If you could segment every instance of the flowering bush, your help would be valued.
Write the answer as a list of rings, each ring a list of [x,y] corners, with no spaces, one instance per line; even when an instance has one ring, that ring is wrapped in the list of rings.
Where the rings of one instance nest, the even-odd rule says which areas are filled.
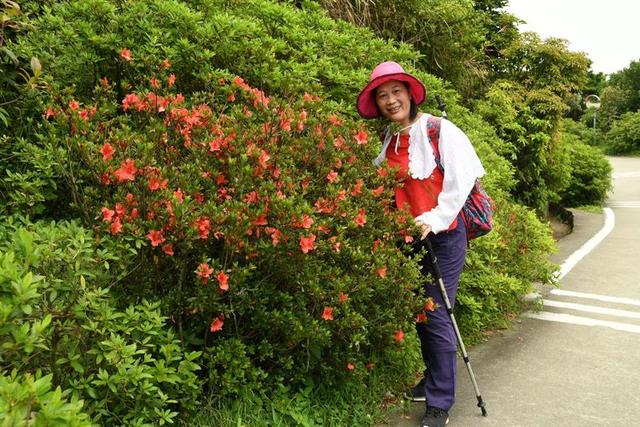
[[[268,96],[239,78],[221,72],[210,75],[210,90],[186,97],[174,91],[175,79],[170,62],[163,59],[145,87],[134,88],[119,101],[108,81],[104,80],[95,105],[84,105],[63,95],[45,111],[52,140],[58,140],[71,151],[83,185],[67,183],[77,197],[77,207],[95,219],[96,231],[139,247],[147,269],[133,281],[124,281],[119,291],[128,297],[160,298],[186,339],[210,349],[209,384],[216,393],[230,393],[236,390],[219,387],[237,377],[265,378],[268,371],[271,381],[283,377],[295,381],[332,371],[323,380],[353,378],[375,365],[390,346],[402,350],[404,333],[416,316],[424,318],[426,301],[415,297],[414,290],[419,283],[414,263],[403,256],[398,242],[409,242],[414,231],[406,217],[390,208],[389,173],[370,167],[371,149],[367,132],[334,114],[324,112],[318,98],[311,95],[284,100]],[[253,366],[234,372],[229,363],[219,363],[222,354],[232,349]],[[123,62],[136,60],[127,48],[120,52]]]

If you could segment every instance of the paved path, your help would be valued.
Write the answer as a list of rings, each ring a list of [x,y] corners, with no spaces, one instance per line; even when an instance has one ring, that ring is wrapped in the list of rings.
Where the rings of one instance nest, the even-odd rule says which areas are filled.
[[[580,260],[562,277],[560,290],[545,291],[545,307],[541,312],[525,314],[512,329],[470,350],[470,357],[489,415],[485,418],[481,416],[464,364],[459,365],[457,402],[451,413],[450,427],[485,426],[640,426],[640,158],[610,158],[614,171],[614,189],[607,203],[615,224],[601,242]],[[554,261],[562,264],[605,226],[606,215],[594,214],[576,211],[574,232],[561,240]],[[424,410],[422,404],[413,404],[412,411],[393,425],[400,427],[417,426]]]

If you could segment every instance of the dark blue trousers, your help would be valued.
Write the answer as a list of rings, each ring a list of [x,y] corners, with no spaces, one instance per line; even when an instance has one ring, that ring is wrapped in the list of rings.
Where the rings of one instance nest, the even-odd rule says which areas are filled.
[[[422,356],[426,367],[425,374],[425,390],[427,405],[448,410],[454,405],[457,361],[456,355],[457,339],[450,318],[448,314],[438,285],[432,274],[429,281],[426,276],[433,272],[430,255],[425,255],[421,261],[421,267],[425,281],[423,288],[426,296],[432,297],[439,307],[433,312],[427,312],[427,322],[416,323],[416,327],[420,341]],[[449,232],[443,232],[429,237],[441,271],[448,297],[453,308],[457,291],[459,278],[464,265],[467,246],[466,231],[462,219],[459,215],[457,227]],[[418,251],[424,246],[425,242],[417,240],[412,250]]]

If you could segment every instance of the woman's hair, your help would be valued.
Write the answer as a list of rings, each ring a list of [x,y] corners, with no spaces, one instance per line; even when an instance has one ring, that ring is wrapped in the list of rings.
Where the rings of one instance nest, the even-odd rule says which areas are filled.
[[[410,106],[409,117],[412,122],[417,116],[418,112],[418,108],[416,104],[412,98],[410,100]],[[371,92],[371,93],[375,100],[377,89],[377,88]],[[410,90],[409,84],[406,82],[401,82],[404,84],[408,91]],[[378,107],[376,102],[374,102],[374,104],[379,113],[381,114],[379,107]]]

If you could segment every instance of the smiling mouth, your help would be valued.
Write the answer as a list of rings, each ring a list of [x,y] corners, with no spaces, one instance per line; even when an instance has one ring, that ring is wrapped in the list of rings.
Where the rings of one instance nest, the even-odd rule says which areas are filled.
[[[394,114],[398,112],[399,110],[400,112],[400,107],[394,107],[396,108],[392,108],[387,110],[390,114]]]

